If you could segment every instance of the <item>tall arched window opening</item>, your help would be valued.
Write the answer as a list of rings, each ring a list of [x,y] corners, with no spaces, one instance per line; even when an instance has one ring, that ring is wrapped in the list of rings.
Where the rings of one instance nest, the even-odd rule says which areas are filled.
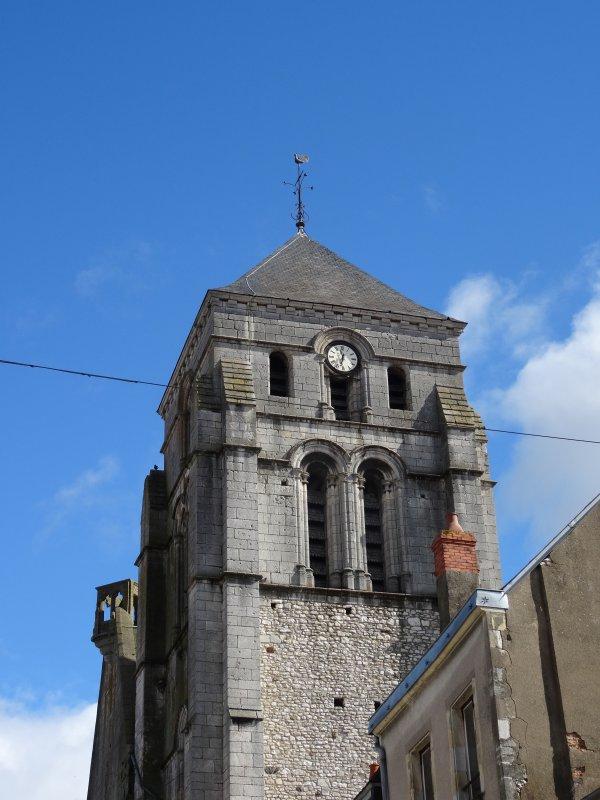
[[[389,404],[390,409],[398,409],[402,410],[408,408],[407,401],[407,390],[406,377],[404,371],[400,368],[391,366],[388,370],[388,382]]]
[[[339,378],[330,376],[331,404],[334,410],[336,419],[341,420],[350,420],[349,397],[349,380],[345,378]]]
[[[307,503],[310,566],[313,573],[315,586],[325,588],[328,584],[326,493],[327,470],[321,463],[315,463],[308,466]]]
[[[289,385],[288,362],[286,356],[280,352],[272,352],[269,357],[269,394],[273,396],[285,397],[289,396]]]
[[[367,562],[367,570],[371,577],[373,591],[385,591],[384,548],[382,498],[382,482],[381,475],[375,470],[369,469],[364,474],[364,487],[363,491],[365,531]]]

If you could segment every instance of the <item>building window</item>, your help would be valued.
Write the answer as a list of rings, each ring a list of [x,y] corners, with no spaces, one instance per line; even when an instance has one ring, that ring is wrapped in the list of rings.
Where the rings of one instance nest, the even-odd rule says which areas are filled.
[[[404,371],[400,368],[391,366],[388,370],[388,385],[389,405],[390,409],[397,409],[404,410],[408,408],[407,399],[407,390],[406,377]]]
[[[326,504],[326,492],[327,470],[322,464],[316,463],[308,466],[307,502],[310,566],[312,570],[316,587],[326,587],[328,583],[327,541]]]
[[[288,361],[285,355],[280,352],[272,352],[269,357],[269,392],[270,396],[289,397],[289,386]]]
[[[349,380],[344,378],[339,378],[331,376],[330,379],[331,401],[335,414],[335,418],[339,420],[350,420],[349,397]]]
[[[414,794],[415,800],[434,800],[435,796],[433,779],[431,747],[429,741],[420,745],[413,753],[412,761],[413,765],[413,774]]]
[[[364,473],[364,487],[363,492],[365,531],[367,562],[367,570],[371,577],[373,591],[385,592],[384,551],[382,509],[382,486],[380,474],[376,470],[370,469]]]
[[[484,797],[478,759],[474,700],[471,695],[467,700],[462,700],[455,708],[453,717],[454,737],[454,747],[455,763],[459,800],[480,800]]]

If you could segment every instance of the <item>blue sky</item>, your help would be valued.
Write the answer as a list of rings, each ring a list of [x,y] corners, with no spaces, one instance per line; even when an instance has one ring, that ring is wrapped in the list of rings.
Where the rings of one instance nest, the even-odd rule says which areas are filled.
[[[232,280],[292,234],[291,197],[281,181],[293,178],[292,152],[310,153],[309,234],[417,301],[471,320],[464,347],[469,394],[491,425],[600,439],[596,370],[600,363],[600,107],[598,103],[600,5],[581,2],[267,3],[25,3],[7,0],[0,9],[2,292],[0,311],[1,357],[160,380],[167,379],[206,289]],[[161,391],[1,367],[3,418],[3,619],[0,641],[0,733],[49,723],[62,714],[84,714],[96,697],[100,660],[90,641],[95,585],[134,573],[142,482],[147,469],[160,462],[161,426],[155,411]],[[591,445],[523,442],[492,434],[490,444],[506,578],[596,492],[600,450]],[[72,798],[84,796],[73,777]],[[88,732],[80,745],[85,760]]]

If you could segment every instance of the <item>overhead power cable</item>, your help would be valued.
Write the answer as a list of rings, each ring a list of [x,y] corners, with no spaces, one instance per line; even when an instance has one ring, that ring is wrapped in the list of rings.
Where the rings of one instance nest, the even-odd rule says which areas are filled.
[[[140,379],[96,373],[88,371],[82,371],[39,364],[5,359],[0,359],[0,364],[20,367],[24,367],[78,376],[119,382],[123,383],[143,385],[165,388],[177,388],[178,384],[168,384]],[[512,435],[580,443],[584,443],[600,445],[600,440],[592,440],[581,438],[546,434],[491,428],[484,425],[484,429],[488,432],[500,433]]]
[[[136,384],[168,388],[177,386],[177,384],[167,384],[139,379],[95,373],[86,371],[82,371],[63,368],[59,368],[45,365],[0,359],[0,364],[31,368],[67,374],[120,382],[125,383]]]
[[[565,441],[583,443],[596,444],[600,444],[600,440],[591,440],[580,438],[544,434],[498,429],[491,428],[484,426],[486,431],[491,432],[539,438]]]

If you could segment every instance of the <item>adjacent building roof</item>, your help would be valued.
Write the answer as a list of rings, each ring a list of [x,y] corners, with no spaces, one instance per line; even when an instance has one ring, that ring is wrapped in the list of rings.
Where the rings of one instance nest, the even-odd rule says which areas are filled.
[[[449,319],[446,315],[419,305],[339,256],[305,234],[297,234],[274,252],[231,284],[221,288],[234,293],[259,295],[270,297],[347,306],[357,308],[414,315],[436,319]]]
[[[369,720],[369,733],[375,733],[377,729],[396,708],[419,681],[432,669],[439,660],[457,641],[469,622],[480,609],[492,610],[496,609],[505,610],[509,608],[509,593],[520,580],[527,575],[549,556],[554,548],[577,527],[577,526],[592,510],[600,505],[600,494],[597,494],[538,554],[526,564],[521,571],[498,591],[492,590],[476,589],[458,613],[450,622],[426,653],[386,699]]]
[[[421,680],[444,653],[450,650],[473,616],[481,609],[494,609],[505,610],[509,607],[505,591],[477,589],[421,659],[397,686],[370,718],[368,730],[370,734],[376,733],[380,725],[391,714],[405,697]]]

